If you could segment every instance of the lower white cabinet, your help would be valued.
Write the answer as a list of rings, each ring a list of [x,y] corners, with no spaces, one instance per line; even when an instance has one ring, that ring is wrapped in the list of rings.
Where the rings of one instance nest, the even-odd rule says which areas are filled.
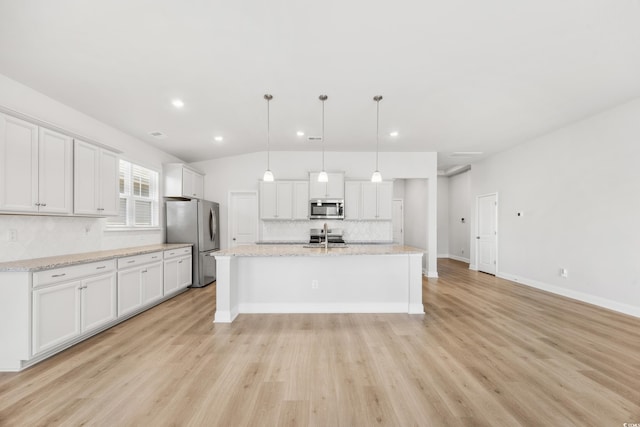
[[[192,262],[191,255],[168,259],[165,258],[164,265],[164,293],[165,295],[187,287],[192,283]]]
[[[116,319],[116,275],[114,271],[97,276],[61,283],[33,290],[33,331],[32,354],[35,355],[72,339],[82,334]]]
[[[139,256],[123,261],[124,266],[130,262],[137,266],[118,271],[118,317],[128,314],[142,307],[159,299],[164,295],[163,286],[163,273],[162,262],[158,261],[153,261],[149,263],[140,265],[139,260],[144,256]],[[144,258],[149,259],[154,256],[159,260],[163,258],[161,253],[145,255]]]

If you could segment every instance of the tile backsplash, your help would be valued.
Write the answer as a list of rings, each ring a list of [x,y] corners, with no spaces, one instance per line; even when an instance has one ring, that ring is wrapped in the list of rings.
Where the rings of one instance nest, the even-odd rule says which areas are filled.
[[[344,239],[348,242],[350,241],[367,242],[390,242],[393,238],[393,230],[391,221],[363,221],[313,220],[311,221],[261,221],[260,235],[260,241],[308,241],[309,237],[309,230],[312,228],[322,228],[325,222],[327,223],[329,228],[338,228],[343,230]]]
[[[0,262],[61,255],[65,254],[96,251],[151,244],[161,243],[165,240],[161,229],[146,231],[105,231],[106,219],[98,218],[42,216],[16,215],[0,215]],[[11,242],[12,231],[17,239]]]

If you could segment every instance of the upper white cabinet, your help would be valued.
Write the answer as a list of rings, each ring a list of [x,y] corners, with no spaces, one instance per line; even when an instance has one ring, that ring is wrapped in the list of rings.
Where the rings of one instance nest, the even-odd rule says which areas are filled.
[[[74,213],[80,215],[105,216],[117,216],[119,208],[119,159],[117,154],[94,145],[75,139],[74,156]]]
[[[286,220],[299,219],[308,219],[308,183],[305,181],[275,181],[273,182],[260,182],[260,219],[267,219]]]
[[[318,182],[318,172],[309,172],[309,199],[344,199],[345,194],[344,181],[344,173],[328,173],[328,182]]]
[[[392,214],[393,183],[389,181],[378,183],[374,183],[367,181],[350,181],[345,184],[345,220],[392,220]]]
[[[176,163],[164,164],[164,177],[165,183],[164,187],[165,197],[194,198],[199,199],[204,199],[204,175],[190,168],[183,164]]]
[[[72,213],[72,158],[72,138],[62,134],[4,114],[0,114],[0,211],[36,213],[68,214]]]

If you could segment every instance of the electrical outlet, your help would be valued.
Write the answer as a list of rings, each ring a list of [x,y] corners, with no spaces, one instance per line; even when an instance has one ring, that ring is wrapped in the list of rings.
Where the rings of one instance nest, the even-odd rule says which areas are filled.
[[[559,273],[560,276],[564,278],[568,278],[568,272],[566,268],[560,268]]]
[[[10,229],[9,232],[9,241],[11,242],[15,242],[18,240],[17,231],[16,229]]]
[[[318,289],[319,285],[319,284],[318,280],[312,280],[312,281],[311,285],[312,289]]]

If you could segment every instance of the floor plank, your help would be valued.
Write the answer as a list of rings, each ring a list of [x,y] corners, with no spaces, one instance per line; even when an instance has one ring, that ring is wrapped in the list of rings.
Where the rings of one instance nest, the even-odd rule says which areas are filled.
[[[241,315],[231,325],[211,323],[215,309],[215,286],[191,290],[20,373],[0,373],[0,426],[63,425],[245,426],[264,425],[361,426],[574,425],[617,425],[640,421],[640,319],[634,318],[469,270],[467,265],[453,260],[439,260],[440,279],[423,279],[425,315],[379,314],[341,314]]]

